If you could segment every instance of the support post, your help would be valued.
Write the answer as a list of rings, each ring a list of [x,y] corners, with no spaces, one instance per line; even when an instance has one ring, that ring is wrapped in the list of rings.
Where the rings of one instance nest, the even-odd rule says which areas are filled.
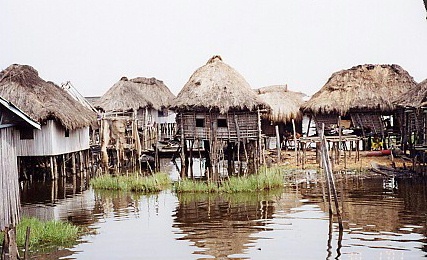
[[[281,161],[281,147],[279,131],[279,127],[277,124],[275,127],[276,135],[277,157],[277,163],[280,163]]]
[[[294,147],[295,155],[296,165],[298,165],[298,161],[297,146],[296,130],[295,122],[293,118],[292,120],[293,131],[294,137]]]
[[[186,171],[187,173],[185,162],[185,139],[183,123],[183,115],[181,112],[180,117],[180,123],[181,141],[181,178],[185,178],[186,176]]]

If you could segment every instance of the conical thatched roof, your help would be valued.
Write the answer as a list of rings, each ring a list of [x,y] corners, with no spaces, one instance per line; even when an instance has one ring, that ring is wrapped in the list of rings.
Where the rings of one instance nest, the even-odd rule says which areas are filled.
[[[427,106],[427,79],[426,79],[412,88],[396,100],[395,104],[400,106],[407,107],[423,107]]]
[[[37,71],[32,66],[14,64],[0,72],[0,96],[10,101],[35,120],[41,123],[47,120],[52,119],[56,120],[66,128],[71,130],[95,124],[96,122],[96,113],[86,108],[74,99],[65,91],[58,86],[51,82],[47,82],[40,78]]]
[[[133,110],[135,111],[141,108],[151,107],[157,110],[160,110],[169,106],[174,97],[174,96],[163,82],[154,78],[149,78],[139,77],[129,80],[124,76],[120,81],[113,85],[99,100],[95,102],[95,107],[101,108],[105,111],[128,111]]]
[[[225,113],[231,110],[256,110],[257,108],[268,107],[257,96],[243,77],[234,69],[223,62],[220,56],[214,56],[206,64],[195,71],[178,95],[171,107],[176,110],[215,110],[221,113]]]
[[[350,110],[362,110],[391,111],[395,109],[394,101],[404,93],[417,84],[406,70],[397,65],[367,65],[359,65],[347,70],[343,70],[332,74],[327,83],[307,102],[302,107],[304,112],[313,114],[322,113],[337,113],[344,115]]]
[[[281,122],[285,123],[290,121],[293,119],[298,120],[302,120],[302,113],[300,110],[301,105],[304,103],[303,98],[305,96],[302,92],[298,92],[288,91],[287,86],[279,85],[275,85],[273,86],[263,87],[255,90],[255,93],[257,93],[261,100],[267,104],[271,107],[271,111],[267,114],[263,115],[263,117],[274,122]]]

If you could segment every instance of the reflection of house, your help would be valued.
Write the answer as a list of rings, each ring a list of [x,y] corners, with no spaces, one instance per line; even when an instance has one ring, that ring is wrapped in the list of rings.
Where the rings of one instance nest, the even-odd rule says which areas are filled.
[[[224,161],[224,147],[226,147],[229,161],[228,166],[232,165],[233,157],[240,161],[239,154],[247,154],[246,160],[250,168],[249,172],[254,173],[261,160],[261,149],[260,140],[261,136],[260,115],[260,109],[266,106],[257,96],[246,81],[238,72],[222,61],[221,57],[215,55],[206,64],[195,71],[176,98],[172,107],[177,113],[177,126],[181,134],[182,144],[181,162],[188,161],[192,164],[192,158],[188,159],[188,154],[191,154],[195,142],[203,142],[207,155],[208,175],[215,179],[219,176],[220,161]],[[187,176],[188,166],[182,163],[182,176]],[[228,173],[234,173],[233,167],[228,167]],[[240,150],[246,151],[241,153]]]
[[[33,129],[21,129],[18,133],[14,135],[16,146],[16,152],[19,157],[19,163],[23,174],[33,174],[37,165],[42,167],[50,166],[50,174],[53,179],[58,172],[64,173],[67,161],[73,161],[73,169],[77,164],[80,169],[84,166],[89,153],[89,127],[95,124],[96,120],[96,114],[71,97],[68,93],[52,82],[47,82],[40,78],[37,71],[32,67],[25,65],[17,65],[15,64],[0,72],[0,95],[10,101],[31,117],[37,120],[41,125],[41,131],[33,131]]]
[[[413,87],[416,83],[406,70],[395,64],[391,65],[361,65],[337,72],[332,75],[324,86],[307,102],[302,106],[304,113],[314,118],[317,127],[321,128],[323,122],[325,125],[325,129],[332,132],[339,126],[338,118],[340,115],[342,120],[341,125],[352,128],[363,136],[376,134],[379,136],[385,136],[385,127],[382,116],[393,116],[396,107],[393,103],[398,97]],[[398,123],[396,119],[394,124]]]
[[[139,155],[141,151],[150,150],[160,137],[169,138],[174,134],[175,124],[174,125],[175,115],[168,110],[171,101],[174,97],[170,90],[165,86],[163,82],[154,78],[146,78],[140,77],[128,80],[125,76],[120,81],[113,85],[100,99],[95,102],[95,106],[102,111],[101,118],[101,127],[100,134],[101,144],[104,156],[104,160],[106,160],[106,149],[113,149],[121,153],[126,149],[134,151]]]
[[[15,246],[16,238],[13,232],[9,235],[9,229],[14,229],[20,218],[20,202],[18,176],[16,148],[16,140],[15,135],[19,134],[19,130],[33,131],[33,129],[40,129],[40,125],[12,104],[0,96],[0,188],[0,195],[1,199],[0,208],[0,231],[5,231],[6,237],[5,253],[10,246]],[[1,258],[3,259],[3,253]]]
[[[269,198],[262,199],[260,194],[256,193],[249,194],[230,194],[225,196],[214,194],[179,194],[179,200],[180,202],[175,212],[174,219],[174,227],[179,228],[185,235],[182,239],[188,240],[194,243],[200,249],[204,251],[197,253],[221,259],[227,259],[230,255],[243,253],[253,239],[253,235],[259,232],[261,227],[266,224],[261,219],[269,219],[273,217],[274,207],[272,202]]]
[[[289,91],[286,86],[278,86],[271,86],[265,87],[255,90],[259,97],[263,101],[271,107],[271,110],[263,115],[261,119],[261,126],[263,134],[269,137],[273,137],[276,136],[275,126],[278,126],[280,140],[282,143],[285,133],[293,134],[293,129],[292,120],[294,120],[296,133],[302,133],[302,113],[300,108],[304,101],[303,102],[304,93]]]

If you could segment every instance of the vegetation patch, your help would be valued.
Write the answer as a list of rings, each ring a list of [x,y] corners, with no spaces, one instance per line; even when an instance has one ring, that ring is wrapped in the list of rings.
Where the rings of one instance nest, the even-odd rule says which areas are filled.
[[[119,176],[105,175],[91,179],[90,184],[94,189],[116,190],[129,191],[149,193],[153,192],[157,192],[166,189],[170,187],[171,181],[168,174],[164,173],[157,173],[150,176],[145,176],[141,177],[136,174],[125,176],[127,175]]]
[[[257,175],[256,174],[245,176],[233,176],[219,183],[209,182],[205,182],[189,179],[184,179],[174,184],[174,191],[178,193],[184,193],[188,192],[197,193],[206,193],[221,192],[226,193],[249,192],[268,190],[283,187],[285,183],[284,178],[287,173],[285,170],[280,167],[268,168],[262,167]]]
[[[82,228],[74,225],[68,222],[60,221],[59,220],[43,221],[33,217],[23,217],[20,222],[17,226],[16,230],[17,236],[17,241],[18,247],[23,248],[25,245],[26,231],[27,227],[30,227],[30,249],[39,249],[40,247],[59,246],[72,246],[83,232]],[[2,245],[4,237],[4,233],[1,233],[0,238],[0,242]]]

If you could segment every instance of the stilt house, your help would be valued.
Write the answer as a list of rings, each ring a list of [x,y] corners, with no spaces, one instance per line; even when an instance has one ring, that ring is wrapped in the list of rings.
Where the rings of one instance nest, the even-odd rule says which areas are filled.
[[[141,151],[147,151],[153,148],[159,139],[172,137],[175,130],[175,114],[167,109],[174,97],[174,96],[163,82],[154,78],[149,78],[139,77],[129,80],[124,76],[120,81],[113,85],[99,100],[95,102],[95,107],[101,110],[101,132],[100,137],[104,163],[107,163],[107,150],[114,150],[118,153],[117,162],[113,165],[121,164],[121,161],[126,160],[124,153],[130,151],[139,157]],[[113,158],[109,158],[111,163]]]
[[[289,91],[286,85],[285,86],[279,85],[271,86],[260,88],[254,91],[258,94],[260,99],[271,107],[271,109],[268,113],[264,113],[261,118],[261,126],[263,134],[268,137],[276,137],[276,127],[277,125],[281,144],[284,140],[285,136],[294,132],[294,127],[295,125],[295,132],[302,133],[302,117],[303,115],[300,109],[304,102],[303,98],[305,95],[300,92]],[[293,125],[292,121],[294,122],[294,126]]]
[[[235,173],[234,161],[238,161],[237,171],[241,172],[241,155],[245,155],[244,161],[247,165],[248,172],[253,173],[262,161],[261,132],[261,109],[269,106],[262,102],[242,76],[234,69],[223,62],[220,56],[214,56],[206,64],[195,71],[178,95],[171,108],[177,112],[177,126],[179,130],[181,141],[181,177],[186,177],[189,169],[192,177],[192,156],[198,152],[194,147],[199,147],[202,142],[206,153],[206,178],[217,180],[224,169],[229,174]],[[226,150],[228,162],[226,167],[221,166],[225,158],[224,150]]]
[[[12,104],[0,96],[0,198],[0,231],[5,233],[5,242],[1,259],[8,259],[5,254],[12,256],[17,254],[16,239],[16,232],[15,228],[20,218],[20,196],[18,178],[18,170],[16,150],[16,140],[15,135],[19,134],[19,130],[30,131],[28,130],[41,129],[38,123]],[[13,257],[9,259],[17,259]]]
[[[410,88],[414,87],[416,83],[406,70],[397,65],[372,65],[368,64],[354,67],[334,73],[323,87],[308,101],[302,106],[303,112],[315,120],[316,125],[319,130],[324,122],[326,133],[333,133],[337,131],[339,123],[343,128],[352,128],[359,136],[368,136],[377,135],[383,138],[386,134],[386,130],[393,131],[392,122],[388,126],[384,120],[384,116],[393,116],[396,110],[396,107],[393,102],[404,93],[406,93]],[[391,117],[391,121],[394,121],[394,130],[398,130],[399,121],[397,117]],[[343,121],[339,122],[339,115]]]
[[[400,107],[399,112],[402,119],[401,129],[402,135],[402,139],[401,147],[404,151],[409,150],[413,152],[418,149],[421,150],[427,148],[427,79],[426,79],[404,94],[395,103]]]
[[[31,128],[22,128],[14,135],[20,173],[24,175],[39,173],[35,170],[42,171],[53,178],[60,172],[65,174],[66,162],[71,161],[75,163],[71,166],[75,171],[76,159],[78,160],[80,170],[83,170],[84,164],[89,155],[89,126],[96,124],[96,113],[84,107],[61,88],[53,83],[40,78],[37,71],[30,66],[14,64],[0,72],[0,95],[14,104],[31,117],[41,124],[41,131],[35,131]]]

